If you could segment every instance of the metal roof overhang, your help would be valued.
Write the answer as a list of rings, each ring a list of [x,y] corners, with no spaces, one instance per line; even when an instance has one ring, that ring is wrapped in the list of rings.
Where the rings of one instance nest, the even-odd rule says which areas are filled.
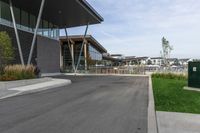
[[[107,53],[107,51],[95,38],[90,35],[88,35],[84,38],[91,43],[95,48],[98,48],[96,49],[102,53]],[[71,35],[73,36],[69,36],[69,39],[73,41],[83,41],[84,36],[80,35]],[[60,41],[65,42],[67,42],[67,37],[63,37],[65,36],[61,37],[60,36]]]
[[[86,0],[46,0],[42,16],[42,19],[44,19],[56,25],[60,28],[67,28],[86,25],[89,23],[90,24],[97,24],[102,22],[104,20],[103,19],[89,4]],[[36,16],[38,16],[39,11],[41,2],[41,0],[12,0],[12,2],[14,6],[22,9]],[[2,0],[7,2],[9,1],[7,0]]]

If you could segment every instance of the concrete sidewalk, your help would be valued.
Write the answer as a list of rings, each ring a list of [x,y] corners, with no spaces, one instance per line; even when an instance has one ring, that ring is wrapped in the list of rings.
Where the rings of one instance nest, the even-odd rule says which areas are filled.
[[[157,111],[157,119],[158,123],[159,133],[200,133],[200,115],[197,114],[181,113],[167,112],[163,112]]]
[[[17,81],[5,82],[1,82],[0,87],[0,99],[2,99],[14,96],[19,95],[30,93],[36,92],[48,89],[50,89],[67,85],[71,84],[71,80],[63,79],[47,78],[43,78],[41,79],[37,79],[27,80]]]

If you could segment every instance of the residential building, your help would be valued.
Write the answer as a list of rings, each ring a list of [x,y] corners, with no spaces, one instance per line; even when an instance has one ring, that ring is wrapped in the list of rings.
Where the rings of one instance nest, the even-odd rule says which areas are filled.
[[[188,62],[193,61],[193,59],[189,58],[182,58],[184,59],[179,59],[180,65],[184,66],[188,66]]]
[[[146,65],[149,58],[150,57],[143,56],[145,57],[136,57],[136,60],[137,64],[142,65]]]
[[[162,57],[151,57],[150,60],[151,60],[151,64],[149,65],[157,65],[162,66],[164,62]]]

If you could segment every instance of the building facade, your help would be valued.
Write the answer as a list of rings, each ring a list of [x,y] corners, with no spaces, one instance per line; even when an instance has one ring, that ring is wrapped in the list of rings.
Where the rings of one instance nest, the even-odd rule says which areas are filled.
[[[62,52],[61,57],[61,61],[62,67],[64,71],[69,71],[69,72],[73,71],[74,67],[77,67],[79,71],[80,70],[88,70],[91,68],[102,64],[103,56],[104,53],[107,53],[107,50],[95,39],[90,35],[87,35],[84,40],[84,37],[80,35],[76,36],[69,36],[68,38],[64,37],[61,37],[60,39]]]
[[[15,54],[15,58],[11,64],[31,64],[36,65],[40,68],[42,73],[47,73],[60,72],[60,67],[61,53],[62,51],[59,40],[60,33],[60,29],[81,26],[89,24],[93,24],[102,23],[103,19],[86,1],[78,0],[59,0],[55,1],[49,0],[35,0],[31,1],[21,0],[0,0],[0,31],[6,31],[12,39],[12,44],[14,48]]]

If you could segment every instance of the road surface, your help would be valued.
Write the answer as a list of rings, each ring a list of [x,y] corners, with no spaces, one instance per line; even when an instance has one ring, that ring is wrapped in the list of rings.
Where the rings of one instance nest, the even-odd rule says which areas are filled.
[[[131,77],[109,76],[64,76],[58,78],[67,78],[72,80],[72,84],[68,86],[53,89],[26,95],[18,96],[6,99],[0,100],[0,133],[147,133],[147,117],[148,95],[148,77]]]

